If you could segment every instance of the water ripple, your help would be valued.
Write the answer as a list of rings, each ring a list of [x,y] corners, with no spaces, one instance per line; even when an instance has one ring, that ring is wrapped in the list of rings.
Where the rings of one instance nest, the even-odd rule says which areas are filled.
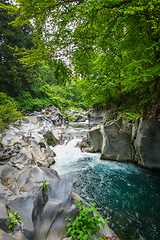
[[[73,183],[73,187],[76,192],[88,202],[96,202],[98,210],[102,213],[104,217],[108,217],[111,227],[120,238],[122,240],[160,240],[160,175],[159,173],[140,168],[130,163],[124,163],[100,160],[100,154],[83,153],[77,148],[75,148],[77,140],[74,139],[67,144],[62,146],[56,146],[54,149],[57,155],[56,160],[56,164],[51,167],[57,170],[61,178],[67,179]]]

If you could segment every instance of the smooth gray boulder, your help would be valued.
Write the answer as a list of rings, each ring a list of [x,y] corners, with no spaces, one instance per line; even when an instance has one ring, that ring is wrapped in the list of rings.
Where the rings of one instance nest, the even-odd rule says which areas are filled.
[[[21,169],[28,165],[28,164],[48,167],[55,162],[54,158],[55,154],[51,148],[50,150],[50,145],[54,145],[60,143],[62,130],[60,126],[58,130],[54,127],[50,129],[27,120],[28,121],[18,121],[11,125],[9,127],[8,131],[0,135],[0,139],[2,143],[3,148],[0,152],[0,162],[4,163],[5,162],[9,161],[9,164],[16,167],[16,168]],[[54,136],[54,131],[56,136]]]
[[[94,152],[94,147],[89,136],[89,131],[82,139],[82,141],[76,145],[79,146],[81,148],[82,152]]]
[[[56,172],[52,169],[40,168],[36,166],[27,168],[26,170],[16,171],[13,167],[9,166],[5,166],[0,168],[0,177],[2,180],[1,192],[0,197],[0,201],[3,205],[3,211],[0,212],[0,219],[1,223],[0,228],[4,231],[9,232],[8,227],[9,221],[6,219],[8,214],[8,208],[15,212],[18,211],[18,214],[21,218],[21,222],[20,227],[21,231],[27,239],[51,239],[47,237],[55,220],[60,223],[61,221],[61,213],[64,212],[64,207],[67,206],[66,214],[71,205],[71,201],[72,185],[66,181],[59,178]],[[57,231],[59,236],[61,235],[61,227],[58,223],[57,225],[52,233],[52,239],[58,239],[55,235],[54,231]],[[46,183],[49,189],[44,190],[42,185],[45,180]]]
[[[107,123],[109,124],[102,125],[101,131],[103,139],[103,143],[101,153],[101,159],[105,160],[106,159],[110,160],[125,161],[132,161],[133,157],[132,152],[133,154],[132,143],[131,135],[132,131],[132,124],[127,120],[123,120],[125,119],[121,118],[118,120],[114,121]]]
[[[78,214],[78,210],[75,204],[75,200],[82,200],[77,194],[72,191],[72,184],[66,180],[60,179],[56,171],[55,170],[42,167],[40,168],[36,166],[29,166],[22,170],[18,170],[11,166],[8,165],[4,166],[0,166],[0,235],[3,239],[12,240],[16,239],[21,240],[25,239],[30,240],[36,239],[37,240],[59,240],[66,237],[67,227],[67,222],[65,220],[66,216],[70,217],[74,220]],[[12,234],[13,231],[8,229],[9,221],[7,218],[9,213],[10,208],[13,212],[18,211],[18,215],[20,216],[21,223],[17,224],[14,230],[15,234]],[[110,228],[107,225],[106,228],[102,230],[93,237],[97,240],[100,234],[104,233],[108,236],[116,236]],[[47,189],[42,188],[45,181]],[[85,201],[82,202],[86,205]]]
[[[90,150],[93,152],[101,152],[102,148],[103,138],[101,132],[101,127],[100,125],[95,127],[93,127],[90,131],[89,129],[88,135],[90,136],[88,136],[91,142],[91,145],[93,145],[93,148]]]
[[[79,145],[81,147],[82,151],[91,152],[101,152],[101,159],[105,160],[130,161],[133,159],[134,149],[133,151],[131,135],[132,131],[132,124],[127,120],[120,118],[119,120],[107,122],[105,125],[100,125],[93,127],[89,130],[87,134],[82,140]]]

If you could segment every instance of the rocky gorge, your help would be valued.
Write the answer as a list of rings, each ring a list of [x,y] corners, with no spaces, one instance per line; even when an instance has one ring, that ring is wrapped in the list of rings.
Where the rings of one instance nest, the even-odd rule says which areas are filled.
[[[80,196],[74,192],[70,181],[60,178],[57,172],[49,166],[55,163],[54,146],[65,143],[66,137],[65,133],[68,127],[68,116],[71,116],[74,121],[78,122],[86,120],[86,115],[88,115],[90,129],[79,144],[82,151],[94,153],[99,151],[102,160],[108,160],[132,162],[144,167],[152,169],[160,169],[159,130],[160,130],[159,121],[157,116],[139,118],[133,123],[128,119],[124,119],[121,114],[117,114],[116,120],[111,111],[98,111],[94,109],[86,113],[80,114],[74,110],[67,112],[66,116],[62,115],[58,109],[53,106],[40,112],[35,112],[26,116],[29,119],[24,121],[19,120],[9,125],[8,130],[0,134],[0,239],[12,240],[17,239],[40,240],[49,239],[59,240],[63,239],[68,240],[72,239],[66,236],[67,228],[67,224],[65,220],[66,216],[70,216],[74,220],[78,213],[74,200],[82,200]],[[18,211],[22,223],[17,223],[13,232],[9,227],[9,222],[8,217],[12,216],[10,210],[14,212]],[[117,240],[115,233],[106,225],[105,229],[101,229],[93,238],[98,239],[101,234]],[[47,190],[43,186],[44,182],[47,186]],[[86,207],[87,203],[82,199]]]
[[[89,114],[90,125],[93,126],[89,131],[84,137],[79,145],[83,151],[90,152],[101,152],[101,159],[106,160],[125,161],[132,162],[144,167],[151,169],[160,169],[160,120],[159,116],[154,115],[150,116],[145,116],[137,118],[135,122],[132,123],[132,121],[128,119],[123,119],[122,114],[118,114],[116,119],[112,111],[108,111],[104,110],[99,111],[92,109]]]
[[[60,179],[57,172],[48,167],[55,162],[54,158],[55,154],[50,146],[63,143],[63,134],[66,128],[65,122],[66,118],[54,106],[39,113],[36,112],[30,116],[26,117],[35,121],[28,120],[24,121],[19,120],[10,125],[7,131],[0,134],[0,208],[0,239],[12,240],[16,239],[41,240],[50,239],[59,240],[63,238],[70,239],[66,237],[67,224],[64,220],[66,216],[70,216],[74,220],[78,213],[75,202],[74,201],[82,198],[72,191],[72,184],[66,180]],[[96,240],[103,234],[105,236],[117,238],[113,231],[112,231],[107,224],[104,229],[101,228],[99,232],[92,237]],[[8,217],[12,217],[10,210],[15,213],[17,210],[21,222],[17,222],[15,226],[14,233],[9,227],[9,222]],[[43,186],[44,182],[47,186],[46,190]],[[88,204],[82,199],[85,205]]]

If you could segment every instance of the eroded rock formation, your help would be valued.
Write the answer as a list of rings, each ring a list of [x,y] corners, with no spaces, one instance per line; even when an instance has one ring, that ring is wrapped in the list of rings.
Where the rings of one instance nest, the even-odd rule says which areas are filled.
[[[54,162],[54,152],[50,149],[50,145],[58,144],[62,142],[62,136],[65,126],[54,127],[53,124],[49,125],[45,124],[37,124],[34,122],[27,120],[26,122],[18,121],[11,125],[9,127],[8,131],[0,135],[1,144],[0,145],[0,228],[0,239],[11,240],[62,240],[60,239],[73,240],[70,238],[66,237],[67,227],[66,216],[71,217],[73,221],[78,214],[78,210],[76,206],[75,200],[82,200],[86,206],[87,203],[72,191],[72,184],[66,180],[60,179],[56,171],[47,167]],[[98,233],[92,237],[96,240],[103,234],[103,235],[116,238],[116,236],[107,224],[103,230],[102,227]],[[16,224],[14,230],[9,229],[9,223],[8,216],[12,217],[11,210],[15,213],[17,210],[21,222]],[[44,188],[44,181],[47,188]]]
[[[22,169],[23,165],[34,164],[38,166],[43,166],[47,167],[54,162],[54,158],[55,154],[49,147],[51,145],[53,146],[61,142],[62,136],[63,127],[56,128],[52,127],[53,128],[48,128],[43,126],[27,120],[28,121],[22,122],[24,121],[18,121],[13,124],[15,125],[10,125],[8,131],[0,135],[0,139],[3,147],[0,152],[0,163],[5,162],[7,159],[11,165],[17,167],[15,168]]]
[[[82,151],[93,152],[101,152],[101,159],[106,160],[128,161],[132,162],[137,163],[142,166],[152,169],[160,169],[160,123],[159,119],[155,116],[149,117],[139,118],[134,124],[129,120],[125,120],[121,117],[117,120],[105,121],[104,123],[91,128],[80,144]]]

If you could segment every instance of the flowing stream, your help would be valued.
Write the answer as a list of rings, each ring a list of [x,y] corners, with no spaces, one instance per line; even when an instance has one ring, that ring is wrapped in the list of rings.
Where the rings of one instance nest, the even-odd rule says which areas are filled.
[[[85,123],[73,123],[68,128],[66,133],[67,139],[65,145],[58,145],[53,148],[57,155],[55,159],[56,163],[50,167],[58,171],[59,176],[72,182],[74,191],[77,193],[89,203],[95,202],[98,210],[105,217],[110,221],[109,225],[119,237],[122,240],[160,240],[160,172],[156,172],[141,168],[131,163],[122,163],[114,161],[106,161],[100,160],[100,153],[82,153],[80,149],[76,147],[77,144],[88,130],[88,125]]]

